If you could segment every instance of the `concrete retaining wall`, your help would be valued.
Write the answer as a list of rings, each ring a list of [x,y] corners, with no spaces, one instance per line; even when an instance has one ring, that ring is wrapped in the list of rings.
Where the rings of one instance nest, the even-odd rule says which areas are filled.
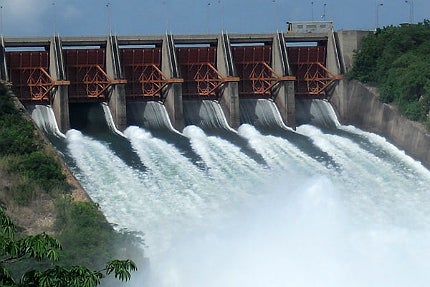
[[[339,31],[335,33],[335,38],[338,45],[338,50],[340,58],[340,64],[344,73],[348,72],[351,70],[353,62],[354,51],[360,48],[363,38],[367,36],[372,31]]]
[[[337,113],[340,123],[347,125],[353,125],[361,129],[375,133],[385,137],[389,141],[404,151],[409,155],[419,161],[428,168],[430,168],[430,134],[421,123],[414,122],[409,120],[400,114],[393,106],[380,102],[377,97],[378,93],[376,89],[368,87],[358,81],[352,80],[342,80],[338,84],[330,101]]]

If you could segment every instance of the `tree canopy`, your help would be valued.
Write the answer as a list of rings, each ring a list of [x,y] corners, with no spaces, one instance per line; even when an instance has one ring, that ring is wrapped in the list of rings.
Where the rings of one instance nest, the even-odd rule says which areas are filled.
[[[384,27],[369,35],[363,40],[361,48],[355,53],[354,64],[353,68],[349,75],[351,77],[366,83],[373,84],[380,88],[380,99],[387,103],[394,103],[398,105],[400,111],[410,119],[418,121],[428,121],[428,117],[430,109],[430,21],[426,19],[423,23]]]
[[[59,261],[59,255],[58,251],[62,248],[60,242],[56,239],[44,233],[32,236],[28,236],[17,239],[15,238],[16,228],[10,217],[7,216],[2,208],[0,208],[0,286],[23,287],[92,287],[99,285],[102,279],[111,274],[116,278],[122,281],[126,281],[130,279],[132,271],[138,270],[135,264],[132,260],[112,260],[107,263],[104,269],[95,271],[83,266],[76,266],[66,267],[54,264]],[[38,261],[47,261],[51,263],[49,267],[44,270],[31,270],[24,273],[18,282],[12,276],[7,266],[25,259],[32,259]]]

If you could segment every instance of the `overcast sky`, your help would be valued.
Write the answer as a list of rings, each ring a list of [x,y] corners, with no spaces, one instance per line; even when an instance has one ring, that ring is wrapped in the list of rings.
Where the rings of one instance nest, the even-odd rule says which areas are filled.
[[[333,21],[336,30],[373,30],[378,18],[379,26],[394,25],[410,21],[410,8],[413,7],[413,17],[415,22],[430,18],[430,0],[387,0],[383,1],[367,0],[327,0],[323,1],[279,0],[109,0],[0,0],[1,6],[0,32],[7,37],[24,36],[49,36],[56,32],[63,36],[106,35],[111,28],[114,34],[123,35],[155,35],[164,34],[167,30],[175,34],[193,34],[218,33],[223,29],[230,33],[249,33],[272,32],[285,29],[285,21],[322,20],[325,10],[325,19]]]

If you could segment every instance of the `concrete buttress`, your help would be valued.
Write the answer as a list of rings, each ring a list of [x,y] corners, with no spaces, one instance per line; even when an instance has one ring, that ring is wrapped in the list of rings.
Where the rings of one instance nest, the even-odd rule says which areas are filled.
[[[6,56],[4,40],[3,36],[1,36],[1,40],[0,45],[1,45],[0,50],[0,79],[3,81],[8,82],[9,80],[9,78],[7,70]]]
[[[294,129],[296,128],[295,101],[294,81],[281,81],[276,85],[275,85],[272,91],[273,98],[280,113],[283,121],[286,125]],[[272,61],[271,65],[276,74],[281,77],[290,76],[291,72],[289,67],[288,58],[286,47],[286,43],[284,37],[282,33],[278,33],[274,35],[272,45]]]
[[[68,85],[56,85],[51,92],[51,103],[58,126],[61,132],[65,133],[66,131],[70,129],[69,104]],[[53,81],[67,81],[66,77],[63,57],[61,40],[58,36],[54,36],[50,41],[50,49],[49,70],[50,76]]]
[[[239,95],[238,88],[238,82],[232,81],[226,81],[223,85],[220,92],[220,104],[228,123],[232,128],[237,129],[240,125]],[[225,77],[236,77],[233,64],[231,48],[227,34],[223,33],[218,37],[217,56],[217,70]]]
[[[180,131],[182,131],[184,127],[183,109],[182,96],[182,84],[173,82],[167,85],[163,91],[164,97],[164,105],[169,116],[171,122],[174,128]],[[180,76],[178,64],[176,58],[175,48],[172,35],[166,34],[163,39],[162,46],[162,71],[164,75],[168,78],[175,78],[179,80]]]
[[[126,105],[125,88],[125,84],[121,83],[115,83],[109,87],[108,94],[108,103],[112,116],[114,122],[116,127],[122,132],[126,127]],[[110,35],[107,42],[106,53],[106,71],[108,76],[113,80],[122,79],[122,75],[120,61],[118,44],[116,36]]]

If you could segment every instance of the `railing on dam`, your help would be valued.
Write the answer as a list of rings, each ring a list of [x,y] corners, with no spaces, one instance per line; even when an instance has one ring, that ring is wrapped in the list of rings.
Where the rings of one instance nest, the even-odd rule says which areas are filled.
[[[63,106],[70,102],[108,102],[115,117],[124,118],[126,101],[160,101],[176,115],[171,115],[172,122],[181,117],[181,100],[194,99],[205,99],[216,100],[220,102],[226,115],[230,115],[233,126],[238,125],[238,110],[240,98],[259,98],[274,99],[286,123],[289,106],[294,106],[291,101],[295,96],[320,97],[329,97],[328,88],[339,78],[340,70],[331,71],[328,63],[329,54],[338,55],[328,50],[337,45],[330,43],[331,39],[336,39],[328,34],[292,35],[288,33],[271,34],[174,36],[176,35],[130,37],[110,36],[106,38],[64,37],[24,39],[3,39],[3,56],[2,66],[7,72],[1,80],[11,82],[15,92],[23,102],[43,102],[53,104],[56,98],[61,98]],[[27,47],[38,47],[38,50],[28,51]],[[307,40],[318,45],[308,45]],[[296,45],[290,46],[291,41]]]

